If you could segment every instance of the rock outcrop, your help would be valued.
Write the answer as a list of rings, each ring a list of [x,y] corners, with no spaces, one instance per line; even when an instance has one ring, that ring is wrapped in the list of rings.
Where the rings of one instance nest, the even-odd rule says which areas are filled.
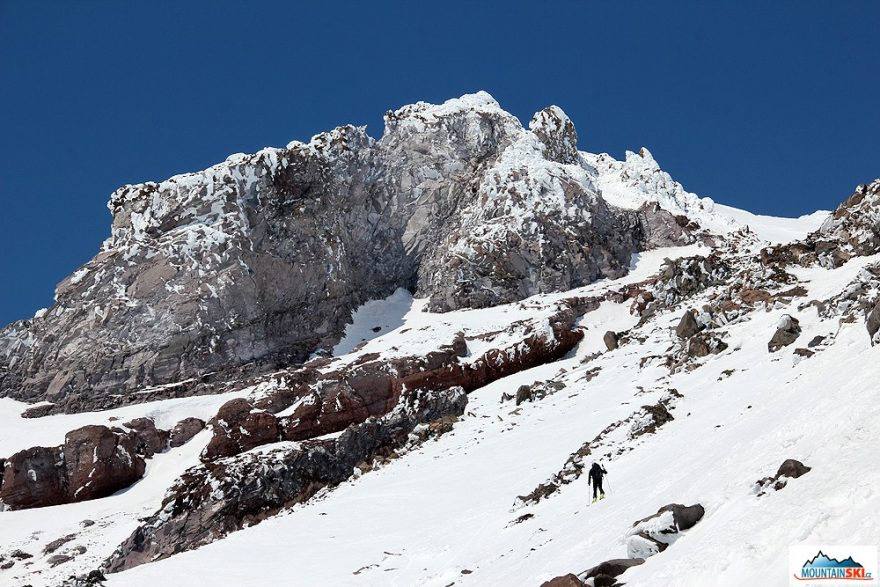
[[[164,182],[123,186],[111,196],[112,233],[96,256],[57,287],[55,304],[31,320],[16,322],[0,332],[0,394],[27,401],[47,400],[55,403],[40,413],[103,408],[129,402],[212,391],[200,386],[292,365],[339,338],[353,308],[404,286],[429,299],[430,310],[443,311],[515,301],[537,293],[564,290],[626,273],[632,253],[649,247],[693,242],[692,227],[656,205],[625,211],[608,206],[595,187],[596,171],[576,150],[577,131],[562,110],[553,106],[538,113],[527,130],[484,92],[436,105],[418,103],[386,114],[384,135],[377,142],[361,128],[345,126],[282,149],[265,149],[253,155],[236,155],[202,172],[176,176]]]
[[[133,420],[125,423],[124,426],[136,433],[137,442],[136,447],[137,453],[147,458],[151,457],[157,453],[164,452],[169,446],[170,432],[157,428],[153,419],[149,418],[137,418]]]
[[[768,344],[768,349],[771,353],[779,350],[795,342],[801,333],[799,322],[796,318],[786,314],[780,320],[777,326],[777,329]]]
[[[690,338],[702,330],[702,327],[696,319],[694,310],[689,310],[685,312],[676,328],[676,333],[679,338],[686,339]]]
[[[84,501],[107,496],[132,484],[143,476],[146,464],[137,452],[138,445],[147,443],[138,443],[138,436],[115,432],[103,426],[86,426],[66,434],[63,450],[64,461],[67,474],[67,501]]]
[[[0,501],[6,508],[17,509],[55,505],[63,502],[67,493],[66,471],[63,458],[63,451],[61,447],[34,447],[16,453],[7,459],[4,471],[2,486],[0,490]]]
[[[204,457],[209,460],[223,456],[231,456],[251,449],[261,445],[279,441],[281,428],[277,418],[272,414],[255,408],[247,399],[239,398],[225,403],[220,409],[217,414],[209,423],[212,427],[213,433],[212,437],[204,452]]]
[[[112,430],[104,426],[86,426],[67,433],[63,446],[49,448],[35,447],[21,451],[8,458],[0,487],[0,503],[11,509],[23,509],[83,501],[107,496],[132,484],[144,475],[145,462],[137,450],[147,444],[134,432],[126,433],[117,429]]]
[[[403,391],[439,391],[459,386],[469,392],[503,377],[562,357],[584,337],[583,332],[575,328],[577,313],[566,307],[546,319],[511,326],[511,333],[520,333],[521,339],[499,348],[493,348],[466,362],[461,360],[461,347],[453,341],[421,356],[403,356],[387,358],[366,355],[342,368],[324,371],[308,366],[290,375],[291,383],[254,402],[241,398],[226,403],[212,421],[213,436],[202,456],[206,460],[231,456],[258,446],[282,440],[299,441],[339,431],[373,417],[383,416],[396,406]],[[268,405],[275,412],[285,411],[285,415],[278,417],[265,410]]]
[[[855,192],[842,203],[825,221],[817,231],[810,233],[804,240],[777,246],[769,247],[761,252],[762,262],[783,266],[789,264],[809,265],[815,263],[827,268],[837,268],[856,256],[867,256],[880,252],[880,179],[875,179],[872,183],[857,186]]]
[[[873,346],[876,341],[876,336],[880,328],[880,301],[878,301],[870,312],[866,318],[866,327]]]
[[[626,541],[627,549],[627,556],[634,559],[644,559],[663,551],[679,537],[680,532],[690,529],[701,520],[705,512],[703,507],[699,504],[688,506],[677,504],[671,504],[662,507],[654,514],[634,523],[629,533]]]
[[[185,444],[205,428],[205,422],[198,418],[190,417],[182,420],[175,425],[170,431],[169,445],[173,448],[181,446]]]
[[[351,476],[355,467],[381,455],[388,456],[412,443],[411,434],[418,425],[456,417],[464,413],[467,397],[463,389],[454,388],[438,392],[407,392],[392,412],[380,418],[373,418],[348,428],[336,439],[311,441],[224,458],[189,470],[171,487],[159,511],[147,519],[117,550],[104,566],[112,573],[203,545],[244,526],[257,523],[281,509],[306,500],[323,487],[336,485]]]
[[[829,267],[838,267],[852,257],[872,255],[880,251],[880,178],[869,184],[858,186],[853,194],[837,208],[818,230],[807,238],[813,253],[820,264]]]
[[[611,559],[603,562],[585,571],[583,575],[585,579],[594,579],[601,576],[610,577],[617,577],[621,575],[630,568],[643,564],[645,560],[637,558],[628,558],[626,559]]]

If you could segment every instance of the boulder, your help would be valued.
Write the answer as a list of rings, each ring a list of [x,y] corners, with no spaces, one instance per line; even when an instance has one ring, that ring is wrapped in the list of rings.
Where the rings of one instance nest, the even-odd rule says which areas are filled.
[[[776,474],[777,478],[785,477],[794,478],[798,478],[807,473],[812,469],[799,461],[794,459],[786,459],[780,466]]]
[[[699,358],[707,356],[710,354],[709,342],[705,336],[694,336],[687,340],[687,354],[692,357]]]
[[[193,417],[189,417],[180,421],[171,429],[169,443],[170,447],[175,448],[183,445],[204,429],[206,425],[204,421],[198,418]]]
[[[67,479],[67,501],[72,502],[84,501],[107,496],[132,484],[143,476],[146,465],[144,459],[138,454],[136,441],[131,435],[112,431],[104,426],[89,425],[67,433],[62,450]]]
[[[797,478],[809,472],[811,468],[796,460],[792,459],[787,459],[780,465],[775,476],[762,478],[755,483],[755,490],[759,497],[766,494],[771,489],[777,491],[783,489],[787,484],[789,478]]]
[[[106,578],[100,570],[93,570],[88,573],[69,577],[61,584],[61,587],[100,587],[105,584]]]
[[[689,529],[702,519],[705,512],[703,507],[699,503],[688,507],[681,504],[670,504],[662,507],[654,514],[635,522],[627,537],[627,545],[628,551],[646,553],[654,550],[646,540],[647,539],[657,543],[670,544],[676,540],[680,532]],[[663,550],[658,546],[655,553]]]
[[[54,567],[68,562],[73,560],[73,556],[61,554],[56,554],[58,555],[53,555],[47,558],[46,561],[50,567]]]
[[[866,321],[866,326],[873,345],[875,336],[880,329],[880,301],[878,301],[868,315]]]
[[[640,565],[644,563],[644,559],[636,558],[629,558],[625,559],[613,559],[605,561],[589,569],[583,573],[586,580],[600,575],[605,575],[613,577],[619,576],[630,568]]]
[[[43,554],[49,554],[53,553],[57,550],[62,546],[74,540],[78,536],[75,534],[68,534],[50,542],[45,546],[43,550]]]
[[[580,581],[576,575],[572,574],[567,574],[567,575],[556,577],[541,584],[541,587],[583,587],[584,584]]]
[[[778,323],[776,331],[768,344],[768,351],[775,352],[786,346],[792,344],[801,335],[801,328],[797,319],[789,315],[784,315]]]
[[[278,419],[272,414],[254,408],[250,402],[243,398],[237,398],[223,404],[216,415],[209,423],[213,429],[213,436],[202,454],[202,460],[209,460],[241,453],[258,446],[279,440],[281,429]]]
[[[463,358],[467,356],[469,352],[466,339],[463,332],[460,332],[456,334],[451,347],[456,356]]]
[[[685,312],[676,328],[676,333],[679,338],[687,339],[693,336],[703,329],[695,317],[695,313],[692,309]]]
[[[170,435],[168,431],[162,430],[157,428],[152,418],[137,418],[124,424],[125,427],[131,429],[135,434],[135,444],[137,453],[147,458],[151,458],[154,454],[163,452],[167,449]]]
[[[813,348],[823,343],[826,337],[821,335],[817,335],[812,338],[809,342],[807,346],[810,348]]]
[[[699,333],[686,340],[687,344],[686,351],[688,356],[696,358],[701,358],[713,354],[717,354],[727,349],[729,345],[719,338],[707,335],[706,333]]]
[[[612,351],[618,348],[619,340],[617,334],[613,331],[607,331],[603,337],[604,342],[608,351]]]
[[[600,574],[593,577],[593,587],[615,587],[622,584],[618,582],[616,578],[612,576],[603,574]]]
[[[67,494],[67,478],[64,463],[64,456],[60,447],[34,447],[16,453],[7,459],[0,491],[0,500],[7,508],[20,509],[49,506],[65,503]]]
[[[523,402],[532,400],[532,391],[530,386],[526,385],[521,385],[518,389],[516,395],[516,405],[519,406]]]
[[[657,429],[670,421],[674,420],[673,416],[669,411],[662,400],[657,403],[652,405],[643,405],[639,413],[639,417],[634,420],[630,428],[629,438],[633,439],[646,434],[651,434],[656,433]]]
[[[656,539],[644,533],[639,533],[628,537],[626,541],[627,555],[630,558],[639,558],[644,559],[664,551],[669,545]]]

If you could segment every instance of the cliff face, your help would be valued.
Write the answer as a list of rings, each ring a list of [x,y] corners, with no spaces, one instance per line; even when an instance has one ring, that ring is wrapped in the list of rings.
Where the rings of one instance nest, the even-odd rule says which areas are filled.
[[[120,188],[111,196],[112,232],[99,254],[58,285],[54,307],[32,320],[16,322],[0,332],[0,394],[29,401],[48,400],[69,411],[109,406],[115,396],[178,382],[262,371],[295,363],[339,338],[354,308],[370,299],[384,297],[402,285],[429,299],[432,312],[515,301],[537,293],[564,290],[626,272],[632,254],[647,247],[692,241],[687,223],[656,206],[627,211],[607,205],[595,186],[599,172],[578,153],[575,127],[561,109],[552,106],[536,114],[528,130],[483,92],[437,105],[418,103],[386,114],[384,136],[376,142],[361,128],[346,126],[287,147],[234,156],[202,172]]]

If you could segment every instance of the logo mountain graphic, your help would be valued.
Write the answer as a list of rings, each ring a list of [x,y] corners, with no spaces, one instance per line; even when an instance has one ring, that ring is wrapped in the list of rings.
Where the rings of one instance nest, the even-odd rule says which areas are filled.
[[[829,557],[820,550],[813,558],[805,562],[803,566],[805,568],[863,568],[863,565],[853,560],[851,556],[841,561]]]

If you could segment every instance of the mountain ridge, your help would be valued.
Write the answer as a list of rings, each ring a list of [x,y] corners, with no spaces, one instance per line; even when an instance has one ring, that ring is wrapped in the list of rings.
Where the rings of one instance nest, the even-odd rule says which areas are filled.
[[[54,402],[59,410],[89,409],[137,400],[134,390],[183,382],[173,393],[208,393],[213,381],[256,374],[301,361],[318,349],[331,347],[341,335],[351,311],[402,286],[430,299],[429,310],[439,311],[509,302],[542,292],[563,290],[626,272],[631,254],[649,247],[694,242],[700,227],[655,205],[630,210],[608,207],[594,185],[595,172],[578,151],[575,127],[558,106],[537,113],[527,130],[483,91],[434,106],[423,102],[387,112],[383,138],[372,140],[361,127],[344,126],[281,149],[265,149],[253,155],[234,155],[205,171],[175,176],[165,181],[128,185],[115,191],[107,204],[113,214],[112,233],[97,256],[58,285],[55,305],[30,321],[19,321],[0,332],[0,393],[22,399]]]

